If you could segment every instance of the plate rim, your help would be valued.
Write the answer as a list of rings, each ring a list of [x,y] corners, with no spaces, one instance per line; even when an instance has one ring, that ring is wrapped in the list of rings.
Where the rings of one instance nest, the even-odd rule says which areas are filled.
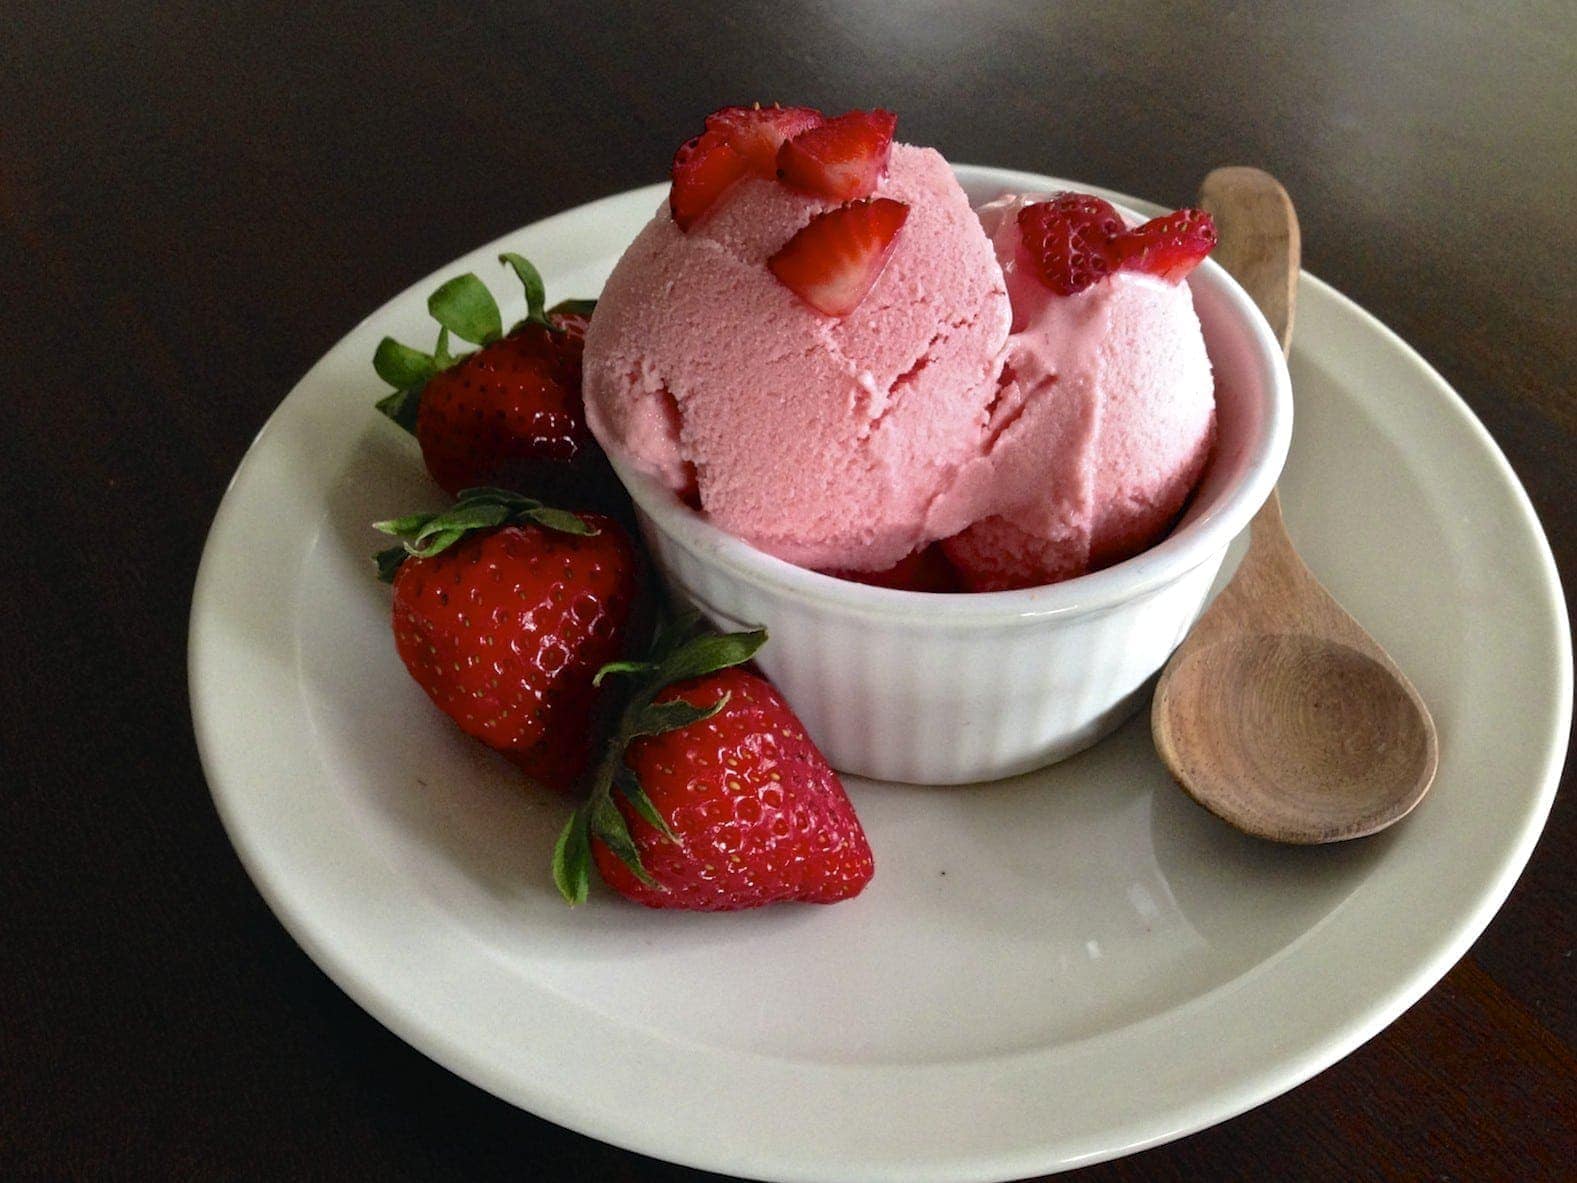
[[[1305,271],[1303,281],[1415,367],[1456,418],[1465,422],[1514,500],[1533,541],[1541,582],[1562,640],[1556,648],[1556,726],[1548,737],[1541,780],[1509,856],[1468,915],[1455,917],[1450,936],[1377,1002],[1373,1000],[1294,1064],[1272,1062],[1236,1076],[1234,1084],[1173,1111],[1170,1123],[1100,1149],[1058,1158],[1054,1147],[1039,1144],[986,1161],[862,1164],[864,1178],[995,1180],[1075,1167],[1139,1151],[1225,1121],[1304,1082],[1373,1037],[1433,987],[1487,927],[1527,865],[1552,806],[1570,734],[1573,687],[1570,625],[1554,555],[1525,489],[1491,435],[1464,400],[1418,352],[1356,302]],[[537,1090],[523,1102],[518,1081],[499,1080],[481,1060],[400,1009],[398,996],[357,973],[334,946],[323,943],[279,882],[225,787],[226,775],[209,697],[202,692],[215,655],[205,647],[221,545],[241,505],[233,493],[293,398],[303,394],[316,367],[345,347],[349,338],[415,292],[424,291],[460,264],[455,259],[412,284],[365,317],[322,355],[272,412],[230,480],[203,547],[189,617],[188,668],[189,696],[202,767],[224,828],[250,878],[283,926],[320,969],[363,1009],[423,1054],[496,1096],[585,1135],[688,1166],[767,1179],[812,1180],[825,1177],[826,1164],[809,1159],[793,1163],[691,1153],[701,1142],[678,1146],[660,1136],[638,1136],[597,1121],[597,1109]],[[515,230],[460,258],[481,255],[612,203],[661,200],[662,183],[609,195]],[[1053,187],[1067,183],[1033,173],[960,164],[954,169],[1008,186]],[[1152,211],[1160,207],[1119,193],[1080,184],[1135,208]]]

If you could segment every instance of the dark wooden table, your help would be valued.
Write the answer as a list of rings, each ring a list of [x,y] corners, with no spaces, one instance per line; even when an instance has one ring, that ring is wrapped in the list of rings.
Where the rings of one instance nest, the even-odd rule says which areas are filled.
[[[1175,203],[1216,163],[1259,163],[1283,177],[1303,212],[1307,266],[1378,314],[1438,367],[1486,422],[1531,492],[1568,582],[1577,574],[1577,406],[1573,397],[1577,120],[1571,95],[1577,12],[1570,4],[1137,5],[736,4],[691,12],[491,2],[362,5],[8,2],[0,51],[0,342],[10,375],[0,428],[8,634],[0,659],[0,886],[0,1176],[700,1179],[551,1126],[462,1082],[403,1044],[347,1000],[287,937],[248,882],[217,823],[197,761],[185,694],[186,617],[200,546],[226,483],[256,430],[300,374],[350,326],[394,292],[467,249],[542,215],[661,176],[669,153],[711,107],[758,98],[898,109],[904,135],[956,158],[1075,176]],[[1577,1000],[1573,960],[1577,806],[1569,779],[1541,844],[1510,901],[1468,957],[1392,1028],[1316,1079],[1247,1115],[1180,1142],[1088,1171],[1087,1178],[1555,1178],[1577,1161]]]

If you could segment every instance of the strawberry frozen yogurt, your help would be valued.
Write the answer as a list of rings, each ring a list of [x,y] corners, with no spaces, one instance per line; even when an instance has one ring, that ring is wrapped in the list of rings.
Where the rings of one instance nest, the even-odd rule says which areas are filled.
[[[856,576],[898,570],[928,546],[925,568],[950,563],[966,589],[991,590],[1053,582],[1119,561],[1154,543],[1174,522],[1208,460],[1214,430],[1214,383],[1184,276],[1214,240],[1183,212],[1129,231],[1105,202],[1083,197],[1067,209],[1043,198],[1006,196],[975,212],[941,155],[892,141],[892,116],[858,111],[831,121],[806,108],[730,109],[717,113],[675,159],[673,195],[625,252],[602,293],[585,341],[585,393],[589,425],[606,448],[686,496],[722,528],[791,563]]]

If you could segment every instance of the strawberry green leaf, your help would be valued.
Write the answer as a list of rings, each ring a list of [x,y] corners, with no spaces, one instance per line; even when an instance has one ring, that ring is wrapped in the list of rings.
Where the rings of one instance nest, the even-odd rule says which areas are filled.
[[[373,366],[380,378],[396,389],[375,404],[378,410],[407,431],[414,434],[421,393],[426,384],[440,367],[433,357],[400,343],[389,337],[381,340],[374,353]]]
[[[470,531],[490,528],[501,524],[509,517],[510,509],[497,503],[485,501],[470,502],[460,501],[448,510],[439,513],[410,515],[406,517],[375,523],[373,527],[384,533],[404,538],[407,554],[419,557],[429,557],[440,552]]]
[[[751,659],[767,640],[766,630],[758,629],[747,632],[720,635],[708,634],[696,637],[662,660],[659,675],[662,685],[700,676],[745,663]]]
[[[543,506],[540,502],[506,490],[482,487],[464,490],[449,509],[435,513],[418,513],[374,523],[374,529],[404,539],[406,555],[425,558],[438,554],[473,531],[490,529],[508,524],[533,522],[545,527],[577,535],[595,535],[597,530],[577,515]],[[380,573],[385,564],[380,556]]]
[[[502,336],[501,314],[494,298],[483,283],[474,274],[466,273],[444,283],[429,298],[428,307],[431,314],[442,326],[461,339],[482,346]]]
[[[390,386],[400,389],[421,386],[437,372],[433,357],[396,341],[390,337],[384,337],[376,348],[373,359],[373,366],[379,377]]]
[[[565,533],[582,536],[595,536],[600,532],[576,514],[566,511],[545,506],[523,511],[521,516],[547,528]]]
[[[593,314],[597,301],[590,299],[567,299],[559,302],[547,311],[549,317],[560,314],[575,315],[589,319]]]
[[[606,795],[597,800],[593,808],[591,827],[593,833],[642,883],[655,888],[657,884],[645,868],[622,815],[610,797]]]
[[[441,529],[423,531],[418,540],[407,541],[404,548],[410,557],[425,558],[431,557],[443,551],[463,537],[466,531],[461,529]]]
[[[398,518],[373,523],[373,528],[383,533],[394,536],[402,536],[414,533],[419,530],[435,515],[428,513],[417,513]]]
[[[656,666],[693,637],[701,624],[701,614],[693,609],[671,615],[665,605],[659,605],[661,614],[654,638],[650,647],[649,660]]]
[[[543,280],[537,269],[521,255],[507,251],[499,256],[501,262],[513,268],[524,288],[527,302],[528,314],[523,323],[536,323],[555,330],[544,311],[546,294]]]
[[[487,501],[461,502],[444,512],[434,515],[418,529],[410,542],[419,547],[430,538],[440,533],[490,528],[501,524],[509,515],[509,509],[503,505]]]
[[[376,402],[376,409],[409,433],[414,434],[423,386],[414,386],[395,391]]]
[[[508,511],[508,521],[516,523],[529,521],[550,529],[578,536],[596,536],[600,531],[579,515],[544,505],[539,501],[508,490],[484,487],[464,490],[460,494],[456,505],[492,504],[501,506]]]
[[[682,700],[674,700],[646,705],[637,711],[634,717],[627,725],[626,730],[630,736],[657,735],[677,730],[711,717],[719,712],[729,700],[730,695],[725,694],[709,707],[698,707]]]
[[[557,839],[552,858],[552,873],[554,881],[563,898],[572,906],[586,901],[589,890],[589,871],[591,859],[589,832],[589,813],[583,806],[574,812]]]
[[[617,674],[638,675],[648,674],[657,668],[653,662],[635,660],[610,662],[604,665],[598,670],[593,679],[593,686],[600,687],[606,677]]]
[[[677,837],[648,796],[635,773],[626,765],[621,765],[615,774],[614,784],[639,815],[671,842],[678,842]]]
[[[381,582],[392,583],[399,568],[408,556],[405,546],[395,546],[379,551],[375,556],[378,572],[378,577]]]

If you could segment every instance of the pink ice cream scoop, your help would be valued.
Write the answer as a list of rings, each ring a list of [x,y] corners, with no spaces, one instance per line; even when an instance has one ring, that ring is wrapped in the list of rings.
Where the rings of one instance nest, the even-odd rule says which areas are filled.
[[[1114,209],[1090,197],[1102,220],[1103,278],[1048,270],[1047,242],[1026,244],[1018,214],[1040,198],[1006,196],[974,212],[946,162],[935,151],[890,142],[892,115],[858,112],[831,122],[804,108],[731,109],[716,114],[676,159],[672,209],[661,209],[620,259],[603,292],[587,333],[584,365],[587,420],[603,445],[696,503],[718,526],[791,563],[899,584],[944,561],[925,548],[938,541],[968,589],[989,590],[1054,582],[1119,561],[1153,544],[1172,524],[1202,473],[1214,432],[1213,376],[1184,274],[1204,252],[1174,256],[1184,223],[1125,232]],[[862,218],[898,226],[878,258],[834,227],[864,225]],[[843,136],[886,128],[879,152],[847,150]],[[1026,216],[1058,214],[1056,201]],[[753,136],[727,138],[743,125]]]
[[[961,469],[948,494],[933,507],[933,518],[972,522],[942,545],[974,591],[1053,583],[1122,560],[1152,545],[1170,528],[1203,472],[1214,437],[1214,389],[1211,367],[1188,285],[1134,270],[1120,270],[1072,295],[1058,295],[1042,282],[1022,252],[1018,212],[1038,197],[1006,196],[979,209],[980,220],[993,241],[1012,303],[1013,321],[1000,395],[992,408],[985,449]]]
[[[882,272],[854,311],[841,318],[818,312],[777,279],[766,262],[814,217],[839,203],[753,176],[737,182],[686,231],[663,208],[623,255],[602,292],[586,338],[584,376],[588,421],[603,446],[693,498],[718,526],[781,558],[809,568],[872,571],[888,568],[925,543],[969,525],[932,512],[987,442],[1012,315],[1002,272],[991,244],[945,160],[931,149],[896,144],[875,193],[910,207]]]

